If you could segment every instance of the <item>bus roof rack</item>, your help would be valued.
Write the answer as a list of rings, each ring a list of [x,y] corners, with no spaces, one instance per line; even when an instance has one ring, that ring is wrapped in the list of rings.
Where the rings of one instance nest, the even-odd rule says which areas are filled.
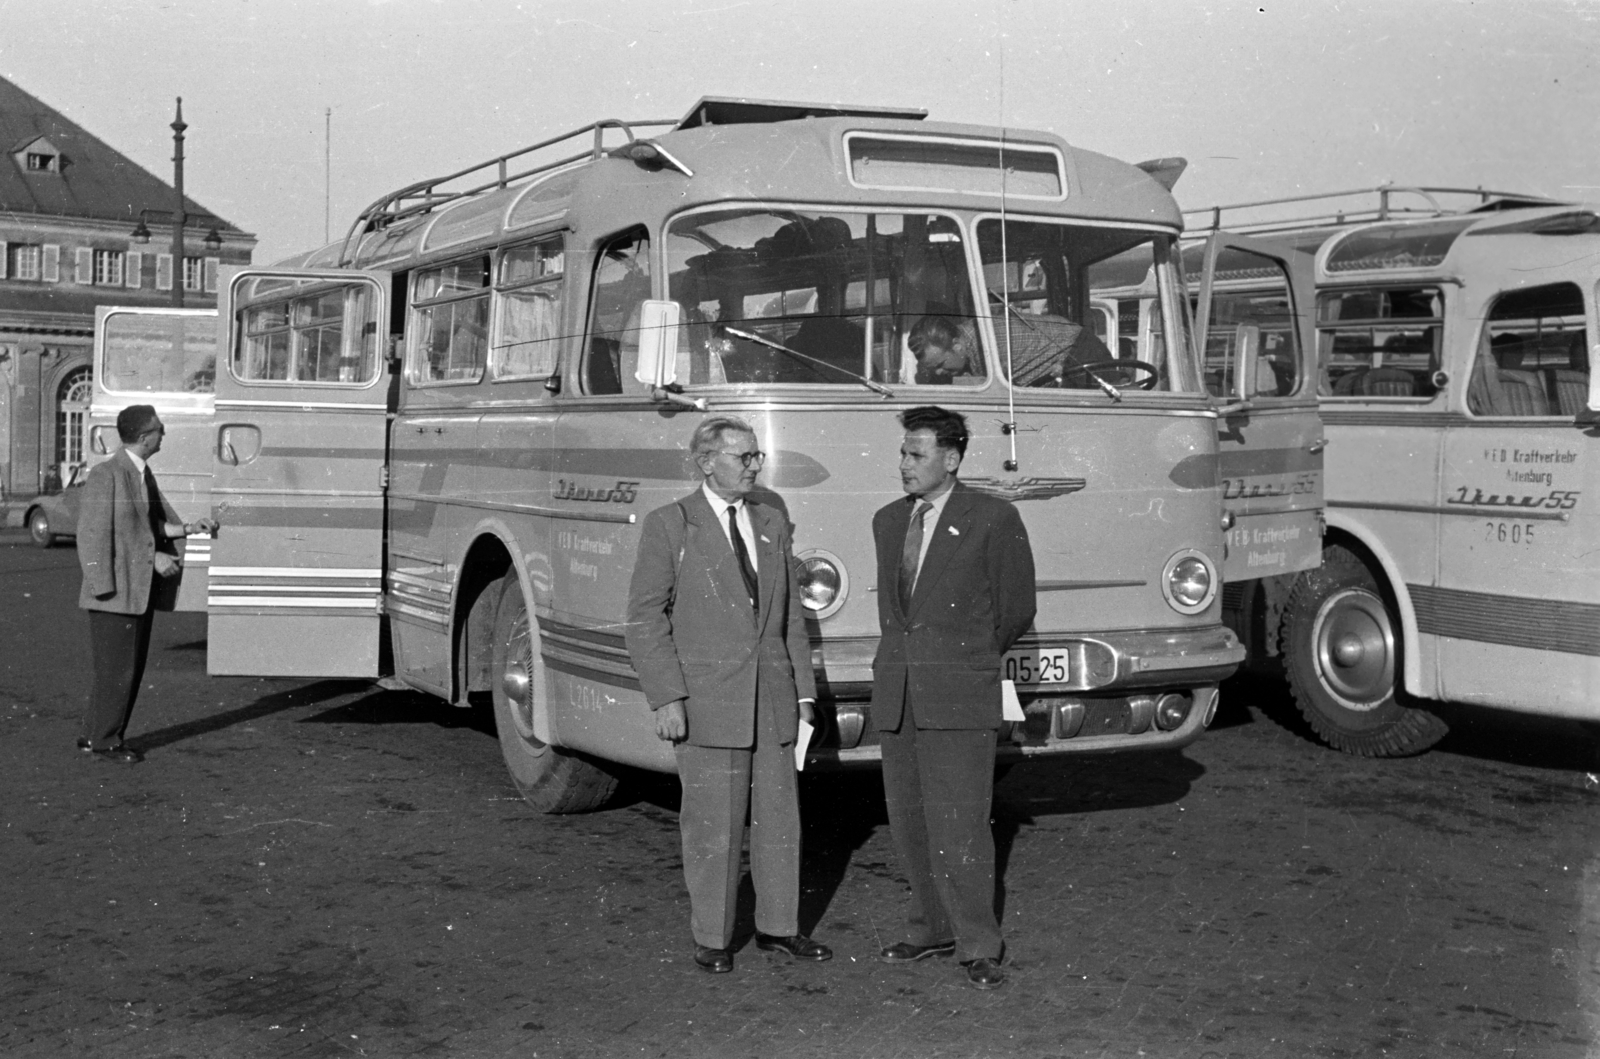
[[[1226,226],[1229,230],[1257,234],[1389,220],[1399,220],[1570,204],[1538,195],[1471,188],[1396,185],[1391,183],[1366,188],[1260,200],[1184,210],[1185,218],[1209,218],[1207,223],[1190,227],[1189,231],[1216,231]],[[1227,212],[1241,212],[1244,216],[1224,221]],[[1312,212],[1297,212],[1302,208]]]
[[[707,96],[698,101],[676,125],[679,130],[711,125],[758,124],[795,120],[811,117],[860,117],[920,121],[927,117],[928,111],[919,109],[860,106],[840,104],[825,104]]]
[[[605,153],[604,136],[607,130],[620,130],[628,143],[636,142],[635,128],[668,128],[677,125],[677,119],[622,120],[603,119],[454,172],[412,183],[382,196],[360,212],[346,234],[338,259],[341,267],[350,263],[353,247],[359,247],[361,236],[459,200],[499,189],[572,164],[601,157]],[[529,155],[543,152],[592,134],[592,144],[583,150],[553,158],[528,159]],[[514,168],[514,161],[527,168]],[[448,184],[466,186],[440,187]]]

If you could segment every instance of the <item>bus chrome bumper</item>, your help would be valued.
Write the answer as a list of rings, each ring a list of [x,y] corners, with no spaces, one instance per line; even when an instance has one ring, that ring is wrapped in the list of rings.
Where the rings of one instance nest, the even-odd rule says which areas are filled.
[[[1233,674],[1246,657],[1246,649],[1233,631],[1219,624],[1196,629],[1132,630],[1077,636],[1025,636],[1008,655],[1023,652],[1037,655],[1065,651],[1070,661],[1066,681],[1034,684],[1018,682],[1018,692],[1025,702],[1030,696],[1048,696],[1071,692],[1096,692],[1123,689],[1185,687],[1218,682]],[[813,661],[823,702],[847,703],[871,699],[871,662],[877,643],[875,636],[824,641],[813,648]]]
[[[1217,683],[1231,675],[1245,658],[1245,648],[1229,629],[1213,626],[1196,630],[1130,631],[1082,637],[1024,639],[1021,650],[1067,650],[1072,660],[1069,682],[1017,687],[1026,721],[1003,725],[996,758],[1003,762],[1056,754],[1178,749],[1197,739],[1214,718],[1218,701]],[[823,681],[820,731],[807,760],[822,769],[875,765],[881,758],[870,716],[870,682]],[[818,652],[834,673],[850,669],[826,643]]]

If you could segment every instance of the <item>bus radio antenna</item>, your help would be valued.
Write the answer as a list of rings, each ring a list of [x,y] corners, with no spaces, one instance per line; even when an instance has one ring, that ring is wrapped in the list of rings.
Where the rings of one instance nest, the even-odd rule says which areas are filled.
[[[1015,473],[1019,468],[1016,439],[1015,388],[1012,355],[1012,337],[1009,277],[1007,271],[1009,261],[1007,241],[1008,218],[1007,213],[1007,172],[1005,160],[1006,136],[1004,101],[1004,65],[1005,61],[1003,21],[1005,12],[1002,6],[999,20],[1002,24],[997,52],[999,57],[999,99],[998,103],[999,157],[1001,188],[1000,202],[1001,226],[1000,284],[1002,292],[1007,384],[1007,421],[1002,426],[1002,433],[1009,439],[1010,455],[1003,463],[1003,470]],[[1021,286],[1021,264],[1019,261],[1017,277],[1018,287]]]

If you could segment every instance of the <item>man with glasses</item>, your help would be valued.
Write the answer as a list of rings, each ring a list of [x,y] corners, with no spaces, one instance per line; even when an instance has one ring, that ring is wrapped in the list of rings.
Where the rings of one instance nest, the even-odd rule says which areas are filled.
[[[661,739],[674,743],[682,791],[680,826],[697,966],[711,974],[729,972],[746,813],[748,809],[757,948],[799,960],[826,961],[832,951],[801,933],[798,922],[800,827],[794,754],[798,717],[811,723],[815,686],[792,557],[791,531],[785,511],[752,494],[764,460],[749,422],[719,414],[705,419],[693,433],[690,450],[704,484],[687,497],[651,512],[645,519],[629,596],[627,645]]]
[[[83,576],[79,605],[88,612],[93,678],[78,747],[104,761],[132,764],[143,758],[123,742],[144,670],[157,596],[157,579],[177,578],[181,566],[173,540],[197,532],[213,532],[218,525],[210,517],[186,524],[161,493],[146,462],[161,449],[165,429],[152,405],[134,405],[121,410],[116,421],[122,448],[109,459],[92,468],[85,485],[77,528],[77,550]]]

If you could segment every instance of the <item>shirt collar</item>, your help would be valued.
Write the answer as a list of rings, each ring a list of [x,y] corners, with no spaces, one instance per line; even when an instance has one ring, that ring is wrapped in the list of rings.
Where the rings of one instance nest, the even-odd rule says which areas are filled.
[[[137,470],[141,475],[145,472],[147,465],[147,461],[143,458],[134,453],[131,449],[124,448],[124,451]]]
[[[730,500],[722,497],[710,489],[709,482],[703,482],[702,490],[708,502],[716,513],[721,516],[731,504],[736,510],[744,508],[746,498],[740,497]]]
[[[932,505],[932,512],[935,522],[941,516],[944,508],[954,489],[956,478],[952,476],[941,491],[936,494],[907,498],[912,501],[912,510],[915,511],[917,503],[926,502]]]

